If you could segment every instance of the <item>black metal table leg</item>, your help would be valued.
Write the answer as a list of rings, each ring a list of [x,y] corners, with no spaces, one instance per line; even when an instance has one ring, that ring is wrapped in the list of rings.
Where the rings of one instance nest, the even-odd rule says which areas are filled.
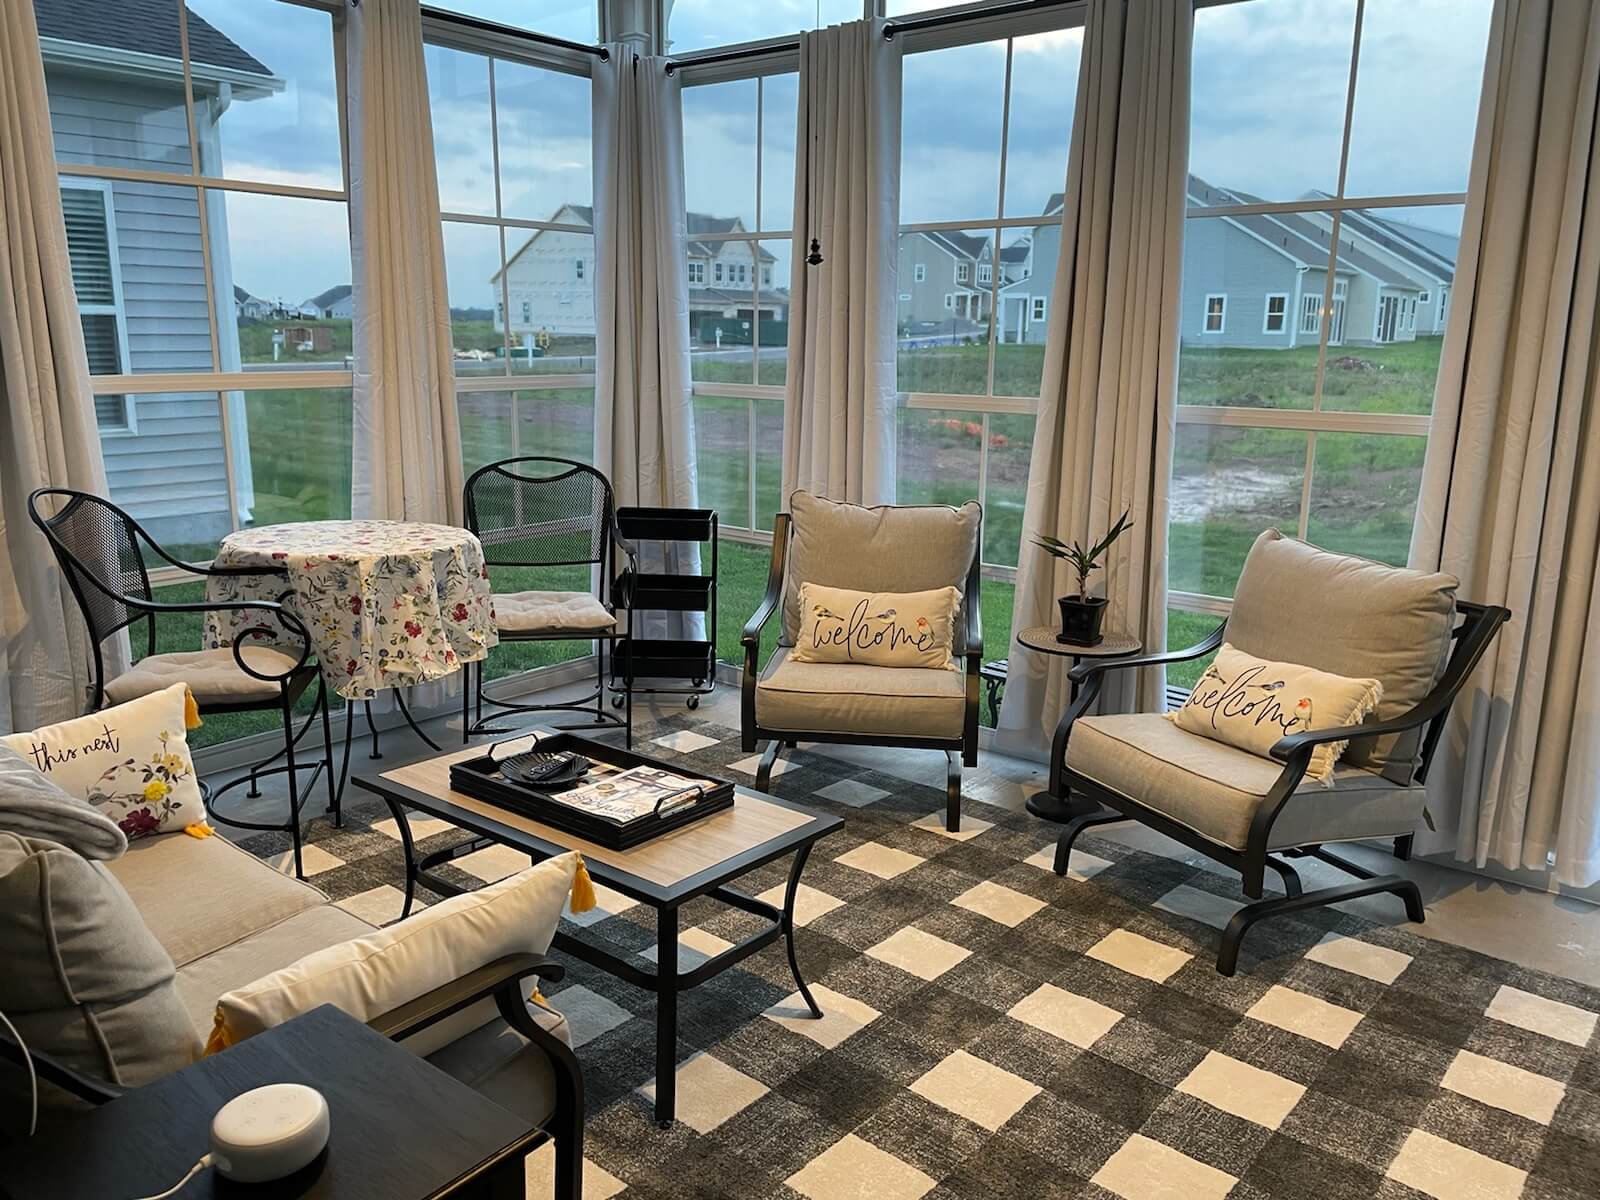
[[[784,936],[790,968],[799,992],[814,1018],[821,1019],[824,1014],[816,1002],[801,974],[797,959],[795,939],[794,908],[802,872],[811,849],[811,845],[804,845],[797,851],[788,877],[781,919],[781,928]]]
[[[414,719],[406,703],[403,689],[396,689],[393,694],[397,705],[405,720],[415,734],[435,752],[442,752],[442,747],[431,739]]]
[[[409,916],[414,903],[419,868],[415,851],[415,845],[404,806],[386,795],[385,801],[396,823],[402,844],[405,861],[405,878],[404,901],[400,916],[402,920]]]
[[[1063,824],[1088,811],[1093,811],[1093,807],[1074,803],[1069,795],[1064,795],[1064,762],[1071,723],[1068,718],[1078,698],[1078,685],[1070,682],[1068,704],[1056,728],[1051,744],[1049,778],[1046,789],[1035,793],[1026,800],[1025,807],[1029,813],[1044,820]]]
[[[678,912],[676,907],[664,906],[658,910],[656,1021],[656,1079],[655,1116],[658,1126],[669,1127],[675,1119],[678,976]]]

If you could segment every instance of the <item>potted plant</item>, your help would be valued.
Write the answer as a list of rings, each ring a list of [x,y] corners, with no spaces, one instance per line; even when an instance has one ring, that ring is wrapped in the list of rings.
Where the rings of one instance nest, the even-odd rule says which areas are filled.
[[[1068,562],[1076,572],[1078,579],[1077,595],[1058,597],[1061,616],[1061,632],[1057,639],[1063,643],[1090,646],[1099,644],[1102,640],[1102,623],[1107,600],[1103,597],[1089,597],[1088,592],[1088,576],[1099,567],[1105,554],[1115,541],[1132,527],[1131,509],[1125,511],[1102,538],[1087,550],[1078,541],[1068,544],[1046,534],[1034,534],[1032,541],[1053,558]]]

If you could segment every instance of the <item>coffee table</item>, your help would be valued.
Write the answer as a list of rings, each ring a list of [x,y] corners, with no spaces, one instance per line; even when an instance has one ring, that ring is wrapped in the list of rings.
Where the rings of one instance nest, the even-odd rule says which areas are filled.
[[[745,788],[736,789],[734,806],[629,850],[613,850],[450,788],[449,769],[453,763],[485,753],[481,746],[417,759],[381,772],[356,775],[354,784],[383,798],[394,815],[406,857],[405,915],[410,911],[418,884],[447,897],[464,891],[431,869],[493,843],[509,846],[537,862],[573,849],[581,852],[593,880],[656,910],[657,962],[653,972],[559,929],[552,946],[656,995],[656,1120],[665,1126],[675,1119],[678,994],[704,983],[782,937],[798,991],[815,1019],[823,1015],[801,974],[796,954],[793,909],[802,871],[815,842],[843,827],[843,819]],[[767,926],[685,972],[678,969],[679,908],[702,895],[765,919]],[[408,806],[476,834],[478,838],[419,859],[406,816]],[[782,909],[728,886],[731,882],[766,863],[792,855]],[[497,742],[503,757],[530,747],[543,731],[530,731],[529,736]]]

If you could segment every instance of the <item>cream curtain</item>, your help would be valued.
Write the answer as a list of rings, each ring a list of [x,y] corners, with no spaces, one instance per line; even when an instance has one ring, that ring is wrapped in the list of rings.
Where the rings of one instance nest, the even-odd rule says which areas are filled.
[[[619,505],[697,507],[693,413],[691,399],[680,79],[666,72],[664,59],[640,56],[623,43],[614,43],[593,70],[594,211],[596,268],[596,465],[611,479]],[[698,547],[647,543],[640,547],[643,570],[698,573]],[[704,637],[702,614],[653,614],[643,630],[648,636]]]
[[[800,487],[825,498],[869,504],[895,501],[895,286],[899,182],[900,44],[884,38],[882,20],[850,22],[801,35],[788,363],[784,410],[782,496]],[[810,265],[812,238],[823,261]]]
[[[354,323],[354,406],[353,511],[356,516],[462,524],[463,479],[440,214],[419,6],[412,0],[364,0],[348,9],[346,32]]]
[[[89,668],[89,645],[73,599],[45,540],[28,518],[27,497],[34,488],[46,486],[68,487],[106,495],[107,487],[60,203],[45,83],[32,3],[0,4],[0,731],[28,729],[81,714]],[[126,650],[107,661],[108,674],[115,674]]]
[[[1553,855],[1556,881],[1580,888],[1600,882],[1600,580],[1595,568],[1600,527],[1600,8],[1584,0],[1499,0],[1494,13],[1460,258],[1411,555],[1413,565],[1457,574],[1464,599],[1505,605],[1513,614],[1455,709],[1428,781],[1430,806],[1440,832],[1421,839],[1421,850],[1452,850],[1460,859],[1543,871]]]
[[[1030,544],[1034,532],[1089,544],[1128,508],[1136,525],[1115,544],[1097,581],[1107,599],[1106,628],[1139,636],[1148,653],[1165,649],[1167,495],[1175,418],[1179,299],[1188,132],[1192,7],[1163,0],[1090,0],[1065,193],[1061,247],[1050,310],[1041,400],[1032,452],[1014,612],[1014,628],[1058,623],[1057,598],[1075,589],[1075,575]],[[1013,651],[995,744],[1020,752],[1048,742],[1068,699],[1067,662],[1060,657]],[[1101,702],[1107,710],[1160,710],[1164,675],[1155,669],[1110,677]]]

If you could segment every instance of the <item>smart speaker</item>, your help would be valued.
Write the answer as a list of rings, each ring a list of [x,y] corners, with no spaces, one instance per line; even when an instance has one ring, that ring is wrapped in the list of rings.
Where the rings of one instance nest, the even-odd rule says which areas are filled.
[[[287,1176],[312,1162],[321,1152],[329,1139],[329,1108],[321,1093],[310,1087],[291,1082],[263,1086],[237,1096],[218,1111],[211,1126],[211,1150],[213,1163],[220,1174],[234,1181],[249,1183],[263,1182]]]

